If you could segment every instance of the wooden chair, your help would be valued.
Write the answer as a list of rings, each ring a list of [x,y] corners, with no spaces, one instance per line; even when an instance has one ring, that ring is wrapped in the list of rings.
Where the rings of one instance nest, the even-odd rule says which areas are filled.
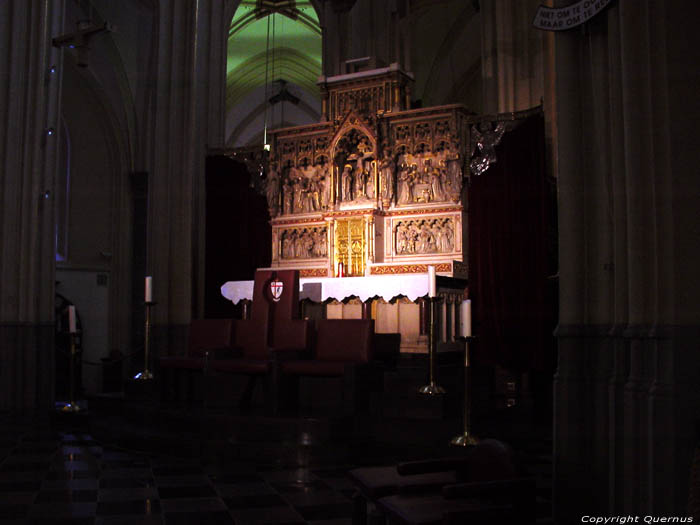
[[[250,407],[255,386],[260,382],[263,387],[266,411],[276,413],[276,389],[273,360],[284,352],[303,352],[309,349],[313,324],[309,321],[299,319],[299,272],[294,270],[257,270],[255,278],[251,318],[247,320],[236,320],[234,328],[235,335],[231,351],[217,356],[211,363],[210,369],[217,375],[232,374],[246,376],[248,382],[239,403],[242,408]],[[282,283],[282,294],[278,297],[273,297],[271,285],[274,282]]]
[[[277,358],[276,363],[276,373],[282,394],[298,401],[299,378],[335,378],[341,383],[342,393],[342,411],[348,414],[367,406],[369,399],[369,392],[376,389],[381,383],[381,370],[372,363],[372,344],[374,332],[374,320],[317,320],[317,330],[311,358],[303,359]],[[290,396],[285,395],[291,390]]]
[[[250,407],[256,383],[262,383],[265,408],[268,413],[273,414],[277,413],[277,387],[274,363],[287,353],[298,355],[308,351],[313,325],[311,321],[295,319],[278,322],[275,332],[279,332],[270,342],[276,346],[267,346],[267,325],[260,323],[252,323],[248,321],[236,321],[236,334],[232,351],[223,357],[212,360],[210,367],[215,374],[232,374],[248,376],[248,384],[240,400],[240,407]]]
[[[186,354],[181,356],[168,356],[160,357],[158,361],[162,379],[162,394],[166,399],[173,396],[184,399],[194,397],[194,381],[197,374],[205,375],[209,360],[215,353],[229,350],[232,344],[234,319],[196,319],[191,321],[189,329],[189,340]],[[187,374],[188,390],[187,394],[180,396],[178,385],[181,374],[177,371],[182,371]]]

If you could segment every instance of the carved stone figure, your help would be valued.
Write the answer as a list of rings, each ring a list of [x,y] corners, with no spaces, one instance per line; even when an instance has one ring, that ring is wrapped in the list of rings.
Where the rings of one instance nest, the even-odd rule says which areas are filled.
[[[293,247],[292,249],[293,244],[289,235],[285,232],[286,233],[282,236],[281,249],[281,257],[284,259],[288,259],[293,258]]]
[[[395,164],[389,148],[385,148],[382,160],[380,162],[379,166],[380,188],[380,196],[382,200],[388,204],[393,200],[394,194],[394,176]]]
[[[279,213],[280,197],[280,178],[277,169],[277,163],[271,163],[269,172],[265,181],[266,186],[265,188],[266,196],[269,212],[271,217],[275,217]]]
[[[406,155],[402,155],[403,159],[400,159],[397,181],[397,200],[399,204],[407,204],[413,201],[412,187],[413,183],[412,168],[407,163]]]
[[[297,232],[294,236],[294,257],[298,258],[302,258],[304,253],[304,241],[303,236],[301,232]]]
[[[317,257],[325,257],[327,253],[326,240],[326,234],[325,229],[321,230],[314,229],[313,234],[313,243],[314,255]]]
[[[304,188],[301,173],[298,169],[292,166],[289,169],[287,176],[293,197],[292,198],[292,208],[290,213],[300,213],[303,208],[303,195],[302,193]]]
[[[375,199],[375,189],[376,185],[375,176],[375,161],[371,161],[366,164],[366,171],[364,172],[365,182],[365,193],[368,199]]]
[[[403,254],[407,253],[408,247],[408,234],[406,226],[404,223],[400,223],[396,230],[396,250],[397,254]]]
[[[352,166],[347,163],[344,167],[341,177],[342,193],[341,200],[347,202],[353,200],[352,189],[352,183],[353,183],[351,170]]]
[[[420,227],[418,234],[418,237],[416,245],[416,253],[422,254],[429,253],[435,251],[435,244],[433,236],[426,223],[423,223]]]
[[[330,193],[331,186],[328,165],[323,163],[318,166],[317,173],[317,181],[319,189],[319,194],[320,208],[326,210],[330,203]]]
[[[441,225],[435,220],[432,230],[434,234],[435,244],[436,251],[441,252],[450,251],[445,249],[446,245],[445,240],[445,233]]]
[[[462,160],[456,147],[451,142],[445,154],[445,159],[447,178],[449,185],[449,198],[455,202],[459,200],[461,196],[463,177],[461,163],[462,165]]]
[[[294,187],[292,181],[287,177],[284,182],[283,197],[283,214],[289,214],[293,213],[294,193]]]
[[[432,169],[429,173],[430,178],[431,192],[432,196],[432,200],[437,201],[441,201],[445,199],[442,182],[442,173],[437,169]]]
[[[444,223],[443,230],[445,237],[445,249],[442,251],[449,252],[454,251],[454,233],[452,225],[450,219],[445,219]]]
[[[353,201],[361,198],[366,197],[366,175],[364,171],[360,162],[359,161],[354,171],[354,178]]]

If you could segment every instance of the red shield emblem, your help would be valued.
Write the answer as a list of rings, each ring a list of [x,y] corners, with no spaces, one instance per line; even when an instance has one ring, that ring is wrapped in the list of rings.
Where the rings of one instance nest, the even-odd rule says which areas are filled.
[[[284,286],[282,281],[275,279],[270,284],[270,290],[274,301],[277,302],[279,301],[282,295]]]

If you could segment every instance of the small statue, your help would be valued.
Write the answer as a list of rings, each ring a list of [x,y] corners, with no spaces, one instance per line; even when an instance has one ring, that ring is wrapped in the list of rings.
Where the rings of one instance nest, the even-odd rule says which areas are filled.
[[[449,197],[453,202],[458,202],[461,196],[463,178],[462,167],[462,160],[457,147],[452,143],[450,143],[446,152],[445,159],[447,175],[447,179],[449,186]]]
[[[413,183],[412,167],[408,165],[405,155],[402,155],[398,167],[399,170],[397,178],[397,198],[398,204],[407,204],[413,201],[412,189]]]
[[[379,165],[380,181],[380,198],[388,205],[393,200],[394,194],[394,177],[395,163],[391,154],[391,150],[388,148],[384,148],[383,158],[381,160]]]
[[[352,200],[352,175],[351,171],[352,167],[350,164],[345,164],[341,177],[342,191],[341,201],[347,202]]]
[[[265,181],[265,186],[266,196],[269,212],[271,217],[275,217],[279,213],[280,195],[280,180],[277,168],[277,163],[273,162],[270,166],[270,170]]]
[[[283,196],[283,214],[289,214],[293,213],[294,193],[294,189],[293,182],[287,176],[284,181]]]

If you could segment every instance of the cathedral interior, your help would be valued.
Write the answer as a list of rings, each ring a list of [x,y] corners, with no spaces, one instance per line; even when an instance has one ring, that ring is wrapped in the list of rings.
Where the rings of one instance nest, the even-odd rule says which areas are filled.
[[[221,523],[250,524],[690,522],[700,520],[700,148],[694,138],[700,118],[700,9],[695,1],[541,0],[4,0],[0,2],[0,271],[0,523]]]

